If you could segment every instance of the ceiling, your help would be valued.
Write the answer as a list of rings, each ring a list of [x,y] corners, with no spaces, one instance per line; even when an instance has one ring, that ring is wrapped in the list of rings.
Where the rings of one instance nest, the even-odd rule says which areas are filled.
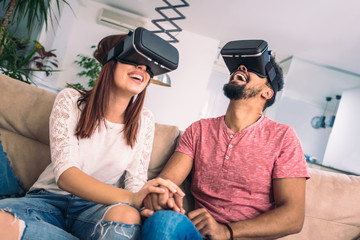
[[[319,65],[328,66],[333,69],[338,69],[347,72],[360,78],[360,1],[356,0],[234,0],[186,0],[190,6],[177,9],[187,18],[183,20],[175,20],[176,24],[183,29],[219,40],[221,48],[227,41],[243,39],[263,39],[267,41],[270,47],[276,55],[277,60],[281,61],[289,57],[294,56],[311,61]],[[167,6],[162,0],[94,0],[150,19],[157,19],[162,17],[155,11],[156,7]],[[339,84],[328,84],[334,87],[328,92],[322,92],[318,100],[324,102],[325,96],[339,91]],[[172,5],[182,4],[181,0],[168,0]],[[171,16],[177,16],[166,12]],[[360,88],[360,79],[358,85]]]

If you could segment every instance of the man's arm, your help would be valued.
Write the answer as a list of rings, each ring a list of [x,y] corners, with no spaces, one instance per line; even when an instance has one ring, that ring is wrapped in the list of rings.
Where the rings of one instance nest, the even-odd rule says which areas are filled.
[[[284,178],[282,179],[273,179],[273,190],[276,208],[255,218],[232,223],[229,224],[232,228],[235,239],[272,239],[300,232],[303,225],[305,209],[305,194],[306,178]],[[196,210],[187,214],[203,236],[209,236],[213,239],[229,239],[229,232],[225,226],[214,221],[204,210]]]
[[[158,177],[169,180],[179,186],[186,178],[190,172],[192,168],[193,164],[193,159],[187,155],[183,153],[179,152],[175,152],[171,157],[161,172]],[[147,210],[156,210],[154,211],[170,208],[178,212],[182,212],[182,200],[177,194],[173,195],[167,191],[159,195],[160,194],[152,194],[146,197],[144,201],[144,205]],[[143,211],[142,215],[146,217],[150,215],[148,211]]]
[[[158,176],[164,179],[168,179],[179,186],[186,178],[190,172],[192,168],[193,164],[193,159],[187,155],[183,153],[179,152],[174,152],[174,153],[167,163],[164,168]]]

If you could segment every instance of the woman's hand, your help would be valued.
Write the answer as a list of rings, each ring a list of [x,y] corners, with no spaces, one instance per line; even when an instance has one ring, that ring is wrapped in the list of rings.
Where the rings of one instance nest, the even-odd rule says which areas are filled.
[[[180,213],[185,214],[185,210],[183,208],[183,196],[178,195],[180,194],[175,194],[169,191],[169,189],[165,187],[161,187],[166,191],[164,193],[158,194],[152,193],[147,195],[145,199],[144,200],[144,209],[141,213],[142,216],[147,218],[151,216],[155,211],[157,211],[165,209],[170,209],[176,212]]]
[[[133,196],[130,203],[140,208],[143,204],[143,202],[146,196],[151,193],[162,194],[169,192],[170,193],[176,195],[181,198],[185,196],[184,192],[175,184],[172,181],[163,179],[158,177],[149,181],[141,188],[139,192],[133,194]]]

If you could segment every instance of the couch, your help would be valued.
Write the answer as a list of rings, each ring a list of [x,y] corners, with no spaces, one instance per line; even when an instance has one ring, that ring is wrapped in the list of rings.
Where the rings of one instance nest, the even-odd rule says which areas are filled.
[[[22,183],[22,187],[26,192],[50,162],[48,120],[56,94],[41,88],[23,83],[0,74],[0,139],[15,175]],[[354,176],[335,173],[310,168],[311,179],[307,181],[306,192],[306,216],[303,228],[300,233],[282,238],[284,239],[319,240],[360,239],[360,176]],[[182,132],[175,126],[155,123],[155,135],[148,174],[149,178],[156,177],[176,147]],[[193,201],[189,192],[189,178],[181,185],[187,194],[185,198],[185,208],[188,210],[192,209]]]

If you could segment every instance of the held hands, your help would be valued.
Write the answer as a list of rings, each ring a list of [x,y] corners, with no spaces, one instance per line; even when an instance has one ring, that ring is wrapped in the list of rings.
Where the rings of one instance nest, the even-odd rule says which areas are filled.
[[[208,212],[205,208],[202,208],[195,210],[188,213],[189,218],[201,234],[203,238],[210,239],[215,239],[219,240],[222,239],[230,239],[230,233],[225,225],[218,223]]]
[[[185,196],[185,195],[181,189],[175,184],[172,181],[163,179],[158,177],[154,179],[150,180],[141,188],[139,192],[133,194],[131,201],[132,204],[140,208],[143,204],[144,203],[144,199],[151,195],[158,195],[163,196],[161,195],[166,195],[166,196],[161,198],[164,202],[166,197],[174,199],[174,198],[181,199]],[[153,214],[152,210],[154,210],[153,208],[149,208],[142,211],[142,215],[147,217]],[[181,207],[182,205],[182,200],[181,201]],[[145,204],[144,204],[146,209],[147,208]]]
[[[143,190],[148,189],[147,194],[142,198],[144,205],[144,210],[140,213],[144,217],[148,217],[152,215],[154,211],[165,209],[171,209],[177,212],[185,213],[182,200],[185,195],[179,187],[175,184],[169,180],[165,180],[161,178],[158,178],[148,181],[144,186],[138,193],[139,193]],[[226,226],[217,222],[204,207],[199,209],[195,210],[188,213],[188,217],[199,231],[204,238],[215,239],[230,239],[230,233]]]
[[[161,193],[152,193],[146,196],[144,200],[144,210],[140,213],[144,217],[150,217],[154,212],[155,211],[166,209],[171,209],[175,211],[180,213],[185,214],[185,210],[183,208],[183,198],[185,195],[177,185],[168,180],[169,181],[173,184],[179,189],[176,193],[169,188],[161,186],[161,189],[165,190]]]

